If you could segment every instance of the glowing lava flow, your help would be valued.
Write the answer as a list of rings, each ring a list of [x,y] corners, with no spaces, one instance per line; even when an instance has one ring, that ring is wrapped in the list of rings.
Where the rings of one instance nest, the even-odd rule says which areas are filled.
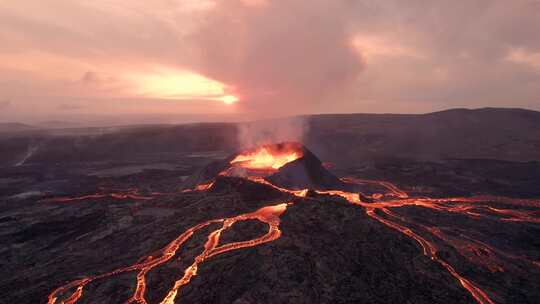
[[[291,190],[277,186],[260,177],[248,177],[248,179],[254,182],[266,185],[271,187],[277,190],[291,194],[298,197],[306,197],[307,193],[308,193],[308,189],[298,190]]]
[[[230,251],[248,247],[252,247],[275,240],[281,236],[281,232],[279,229],[280,215],[286,210],[287,204],[282,204],[274,206],[265,207],[253,213],[242,215],[224,220],[222,227],[214,231],[209,235],[203,251],[200,255],[196,257],[194,262],[185,270],[184,275],[180,280],[176,281],[173,287],[169,292],[161,304],[174,304],[180,288],[185,285],[189,284],[193,276],[197,275],[198,266],[206,260],[214,256]],[[226,244],[218,246],[222,232],[231,227],[234,223],[250,219],[256,219],[269,225],[269,229],[267,233],[257,239]]]
[[[281,214],[286,210],[287,204],[283,203],[273,206],[264,207],[254,212],[240,215],[235,217],[222,219],[210,220],[197,225],[187,230],[161,250],[158,256],[149,255],[140,262],[130,266],[114,270],[107,273],[95,276],[90,276],[83,279],[72,281],[54,290],[48,297],[48,304],[74,304],[81,298],[85,286],[90,283],[97,280],[106,278],[123,273],[134,271],[138,271],[136,279],[136,289],[133,295],[128,299],[126,303],[147,303],[145,299],[146,283],[146,274],[154,268],[165,263],[175,256],[177,252],[186,241],[197,231],[214,223],[223,223],[222,227],[210,233],[203,252],[195,258],[193,264],[186,269],[183,277],[174,284],[161,304],[173,304],[181,287],[189,283],[192,277],[196,275],[199,264],[212,257],[230,251],[248,247],[252,247],[269,242],[279,238],[281,234],[279,227]],[[269,227],[268,232],[264,235],[256,239],[219,245],[221,233],[230,228],[235,222],[253,219],[266,223]],[[66,300],[59,300],[60,296]]]
[[[346,178],[341,178],[342,181],[346,183],[357,184],[374,184],[379,185],[389,190],[390,194],[399,198],[404,199],[409,197],[409,195],[390,182],[374,180],[361,179],[349,177],[344,177]]]
[[[411,206],[430,209],[435,211],[461,214],[474,219],[483,218],[507,222],[521,222],[540,223],[537,212],[530,209],[540,208],[540,202],[531,200],[492,197],[420,198],[409,197],[407,193],[390,182],[350,178],[341,178],[343,182],[353,184],[375,184],[385,188],[388,193],[372,195],[374,202],[363,202],[360,194],[338,190],[313,190],[320,195],[336,195],[359,207],[363,207],[369,217],[417,242],[423,248],[423,254],[446,269],[479,304],[495,304],[486,292],[475,283],[459,274],[454,267],[438,255],[438,249],[432,238],[439,240],[452,247],[470,261],[487,268],[493,273],[503,272],[502,262],[495,255],[502,255],[510,259],[522,259],[540,267],[540,262],[505,254],[481,242],[461,234],[449,236],[440,227],[429,227],[413,221],[391,211],[390,209]],[[221,223],[221,227],[210,232],[204,245],[204,249],[184,271],[182,277],[174,283],[160,304],[174,304],[177,300],[182,288],[191,282],[202,263],[215,256],[229,251],[255,246],[273,241],[281,237],[280,217],[287,207],[286,202],[279,205],[264,207],[254,212],[228,218],[211,220],[198,224],[183,233],[156,254],[145,257],[141,262],[100,275],[88,277],[71,282],[54,290],[48,297],[48,304],[74,304],[82,297],[85,286],[94,281],[127,272],[137,271],[135,291],[126,303],[147,303],[145,299],[147,273],[173,258],[185,242],[196,232],[212,224]],[[231,166],[251,170],[274,171],[288,163],[302,157],[302,150],[285,145],[283,149],[275,150],[268,146],[238,155],[231,162]],[[255,239],[225,244],[220,244],[221,234],[239,221],[256,220],[268,224],[268,230],[266,234]],[[257,174],[250,175],[249,171],[244,178],[260,184],[266,185],[285,193],[304,198],[308,196],[308,189],[298,190],[287,189],[273,184]],[[133,191],[121,195],[101,193],[73,198],[57,198],[56,201],[69,201],[103,197],[144,199],[148,199]],[[182,192],[205,191],[211,189],[214,184],[213,180]],[[502,203],[526,207],[525,210],[504,209],[493,205]],[[232,171],[226,170],[219,175],[232,175]],[[429,237],[423,237],[422,233],[427,233]],[[309,200],[318,200],[309,196]]]
[[[488,297],[486,293],[479,288],[473,283],[457,273],[453,267],[445,261],[441,259],[437,256],[437,249],[434,244],[431,243],[414,232],[409,228],[383,218],[376,214],[374,208],[366,208],[366,212],[369,216],[417,241],[421,246],[423,248],[424,254],[440,264],[454,277],[458,280],[463,287],[475,298],[478,303],[485,304],[494,304],[494,302]],[[390,215],[392,214],[388,210],[383,208],[382,211]]]
[[[102,189],[101,192],[81,196],[71,197],[57,197],[45,200],[51,202],[66,202],[81,201],[91,199],[111,198],[115,199],[124,200],[128,199],[139,200],[150,200],[153,198],[149,196],[144,196],[140,194],[138,189],[129,189],[125,191],[117,192],[112,192],[108,193]],[[152,193],[155,195],[158,193]]]
[[[490,297],[474,283],[460,275],[450,264],[437,255],[437,247],[410,228],[400,224],[396,221],[384,218],[376,213],[377,209],[394,219],[404,222],[410,221],[392,212],[387,208],[396,208],[406,206],[415,206],[466,215],[476,218],[481,217],[489,217],[491,213],[507,217],[493,219],[504,221],[514,221],[539,223],[540,219],[536,217],[538,211],[521,211],[496,208],[489,206],[489,202],[503,202],[530,207],[539,207],[540,203],[536,201],[518,199],[487,197],[455,198],[432,199],[426,198],[409,198],[408,194],[389,182],[362,180],[350,178],[343,178],[342,181],[356,184],[365,183],[378,184],[384,187],[389,191],[388,195],[400,198],[399,200],[383,201],[369,203],[361,202],[359,194],[340,191],[315,191],[319,194],[325,194],[341,196],[353,204],[365,207],[367,215],[385,225],[404,234],[419,243],[423,249],[424,254],[444,267],[473,297],[479,304],[494,304]],[[464,241],[449,237],[443,234],[439,228],[433,227],[426,227],[420,224],[416,224],[456,249],[461,254],[472,261],[485,266],[492,272],[503,272],[504,270],[494,255],[495,252],[512,259],[522,259],[522,258],[500,253],[494,249],[479,241],[462,236],[468,240]],[[538,266],[538,261],[526,261]],[[467,252],[473,252],[477,257],[472,256]],[[481,253],[482,257],[478,257]]]
[[[386,219],[376,214],[375,209],[377,208],[389,215],[394,215],[389,210],[383,207],[385,203],[376,204],[364,203],[361,202],[358,194],[339,191],[317,191],[317,193],[322,194],[338,195],[344,198],[353,204],[366,207],[366,214],[372,218],[389,227],[396,230],[413,239],[420,244],[423,249],[423,253],[430,258],[443,266],[452,276],[456,278],[465,289],[475,298],[478,303],[485,304],[495,304],[487,295],[487,294],[473,283],[457,273],[452,266],[437,256],[437,249],[434,244],[431,243],[414,232],[409,228],[392,221]],[[400,194],[404,193],[392,184],[385,182],[383,186],[387,187],[392,193]],[[394,207],[397,205],[390,203],[387,205]],[[408,195],[399,195],[403,197],[408,197]]]
[[[181,192],[186,193],[196,191],[205,191],[209,189],[214,185],[214,181],[211,181],[207,183],[200,184],[196,186],[192,189],[186,189]]]

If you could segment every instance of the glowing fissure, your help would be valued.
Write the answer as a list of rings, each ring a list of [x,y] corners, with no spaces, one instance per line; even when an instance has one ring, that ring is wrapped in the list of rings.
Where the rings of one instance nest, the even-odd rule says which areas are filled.
[[[457,279],[460,283],[475,299],[478,303],[485,304],[494,304],[494,302],[488,297],[486,293],[479,288],[473,283],[457,273],[453,267],[445,261],[441,259],[437,256],[437,250],[436,246],[414,232],[409,228],[392,221],[383,218],[377,214],[373,208],[366,208],[366,212],[369,216],[417,241],[423,249],[424,254],[444,267],[451,275]],[[386,208],[380,209],[387,214],[392,216],[392,213],[387,210]]]
[[[447,262],[437,255],[438,250],[435,244],[404,224],[420,227],[426,232],[446,243],[470,261],[484,266],[494,273],[504,271],[495,255],[504,253],[498,251],[481,242],[462,235],[465,240],[448,236],[437,227],[428,227],[396,214],[389,209],[410,206],[432,209],[436,211],[462,214],[474,219],[483,218],[508,222],[540,222],[535,211],[520,211],[491,207],[490,202],[502,202],[518,206],[533,207],[540,207],[540,202],[532,200],[503,198],[487,196],[481,197],[433,198],[410,198],[408,194],[390,182],[351,178],[341,178],[343,182],[353,184],[375,184],[385,188],[388,193],[371,195],[375,202],[362,202],[359,194],[337,190],[314,190],[317,194],[340,196],[352,204],[363,207],[369,217],[388,227],[401,233],[417,242],[422,248],[423,254],[444,267],[479,304],[494,304],[487,293],[474,283],[461,275]],[[209,233],[202,253],[196,256],[192,264],[184,270],[183,276],[173,284],[160,304],[174,304],[178,299],[182,287],[190,283],[202,263],[217,255],[234,250],[256,246],[276,240],[281,236],[280,223],[280,215],[287,209],[287,202],[277,205],[264,207],[254,212],[227,218],[206,221],[190,228],[154,255],[147,256],[142,261],[128,267],[117,269],[107,273],[70,282],[54,290],[48,297],[48,304],[66,303],[73,304],[79,300],[86,285],[94,281],[130,271],[138,271],[136,278],[136,289],[132,296],[128,299],[126,303],[147,303],[145,299],[146,285],[146,274],[154,268],[163,264],[173,258],[181,247],[196,231],[215,223],[222,223],[221,227]],[[300,150],[288,149],[276,151],[264,147],[239,155],[231,162],[231,166],[239,166],[249,169],[276,170],[284,165],[301,157]],[[253,219],[268,224],[268,230],[266,234],[255,239],[225,244],[219,244],[222,233],[238,222]],[[273,184],[260,176],[249,175],[244,177],[250,181],[269,186],[279,191],[303,198],[307,197],[308,189],[298,190],[287,189]],[[72,198],[56,198],[57,202],[106,197],[148,199],[135,191],[122,194],[106,194],[102,193]],[[213,180],[182,192],[205,191],[211,189],[214,184]],[[540,261],[530,261],[525,258],[506,255],[507,258],[526,260],[533,265],[540,267]],[[227,176],[231,172],[227,170],[218,174]],[[386,217],[377,214],[377,210],[384,213]],[[392,197],[392,200],[381,200],[386,197]],[[318,200],[314,198],[307,198],[311,200]]]
[[[70,197],[57,197],[45,200],[51,202],[66,202],[81,201],[91,199],[96,199],[109,198],[121,200],[133,199],[134,200],[150,200],[154,197],[141,195],[138,189],[131,188],[124,191],[114,192],[108,192],[103,189],[97,193],[80,196]],[[152,195],[159,195],[159,193],[152,193]]]

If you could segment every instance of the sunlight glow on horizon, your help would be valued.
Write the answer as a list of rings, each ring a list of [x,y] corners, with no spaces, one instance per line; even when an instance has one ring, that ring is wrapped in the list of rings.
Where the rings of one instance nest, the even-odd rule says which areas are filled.
[[[220,98],[219,99],[225,103],[227,105],[231,105],[239,101],[239,98],[233,95],[227,95]]]
[[[123,77],[129,85],[132,94],[149,98],[165,99],[193,101],[198,100],[211,100],[220,101],[227,105],[233,104],[239,101],[238,97],[227,93],[229,88],[227,85],[193,72],[166,68],[160,68],[149,72],[139,73],[131,73]]]

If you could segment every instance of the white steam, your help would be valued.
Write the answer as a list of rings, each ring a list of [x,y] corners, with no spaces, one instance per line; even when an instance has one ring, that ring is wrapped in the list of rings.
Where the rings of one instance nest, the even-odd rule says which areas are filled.
[[[289,141],[293,141],[302,143],[305,135],[308,129],[308,124],[305,117],[296,116],[298,117],[291,117],[275,119],[244,123],[239,125],[239,130],[238,134],[239,138],[239,142],[242,148],[250,148],[265,144],[277,143]]]

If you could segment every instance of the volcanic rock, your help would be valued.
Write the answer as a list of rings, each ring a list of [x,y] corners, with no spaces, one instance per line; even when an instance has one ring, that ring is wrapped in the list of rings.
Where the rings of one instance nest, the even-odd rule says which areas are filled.
[[[342,189],[346,186],[339,179],[322,166],[322,162],[311,152],[307,148],[303,147],[303,155],[302,157],[283,166],[278,171],[267,178],[269,181],[278,186],[290,189],[318,189],[322,190],[331,189]]]
[[[313,153],[300,143],[292,142],[287,142],[264,146],[271,151],[281,151],[287,148],[292,149],[303,156],[286,164],[276,170],[270,171],[265,178],[265,179],[277,186],[289,189],[316,189],[320,190],[337,189],[343,190],[351,188],[325,168],[322,163]],[[247,169],[233,166],[231,162],[234,158],[243,152],[238,152],[223,160],[211,163],[186,180],[183,185],[183,189],[190,189],[204,183],[208,183],[214,180],[223,172],[228,172],[229,175],[246,177],[245,176],[261,175],[260,171],[256,172],[251,172]]]
[[[215,194],[224,193],[237,193],[243,201],[267,201],[287,197],[290,195],[268,185],[254,182],[247,179],[236,177],[218,176],[212,186],[208,191]]]
[[[193,189],[198,185],[208,183],[215,179],[219,174],[221,172],[229,168],[230,166],[230,160],[232,160],[232,156],[224,160],[213,161],[192,175],[187,178],[182,184],[182,189]]]

